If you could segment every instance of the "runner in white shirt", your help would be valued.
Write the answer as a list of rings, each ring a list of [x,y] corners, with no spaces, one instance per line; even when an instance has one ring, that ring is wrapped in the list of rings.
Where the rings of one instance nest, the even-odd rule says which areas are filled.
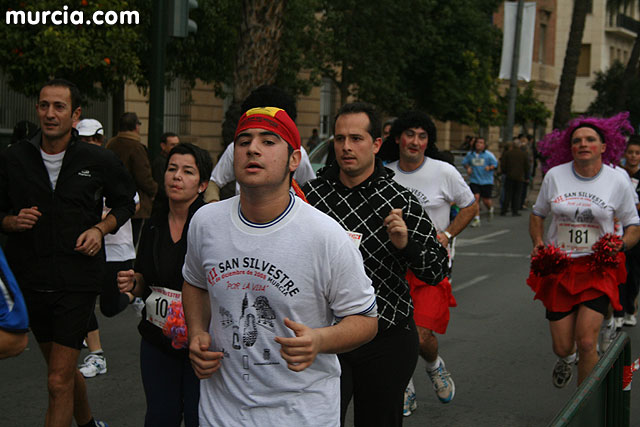
[[[619,308],[618,284],[624,282],[626,275],[622,251],[635,245],[640,237],[639,221],[632,192],[627,179],[604,163],[615,164],[624,150],[625,134],[634,131],[627,121],[628,113],[622,113],[609,119],[580,118],[570,122],[566,130],[551,133],[539,144],[541,153],[547,158],[547,166],[552,168],[545,177],[530,219],[530,232],[533,244],[532,256],[537,256],[545,244],[559,247],[569,258],[568,266],[557,272],[531,271],[527,282],[545,306],[550,326],[554,352],[559,358],[553,370],[553,382],[556,387],[564,387],[572,378],[572,366],[578,360],[578,385],[586,378],[598,361],[597,345],[599,329],[610,303]],[[610,242],[610,246],[616,253],[616,265],[594,265],[592,245],[607,233],[616,234],[616,219],[623,229],[621,245]],[[551,221],[544,239],[544,219],[550,215]]]
[[[268,107],[249,110],[240,119],[236,133],[234,169],[242,190],[239,196],[201,208],[193,217],[188,236],[188,248],[184,266],[183,304],[188,327],[192,365],[201,381],[200,426],[338,426],[340,414],[340,367],[335,353],[349,351],[371,340],[377,332],[376,300],[371,281],[365,274],[361,254],[340,225],[290,192],[290,176],[300,162],[300,137],[296,127],[283,109]]]
[[[438,239],[442,245],[449,249],[451,266],[453,255],[454,239],[470,222],[478,212],[478,205],[471,190],[455,167],[443,161],[432,158],[437,156],[436,139],[436,128],[429,116],[422,112],[411,111],[402,115],[394,121],[391,130],[391,137],[399,145],[399,160],[386,166],[395,172],[394,179],[414,193],[438,230]],[[455,306],[455,300],[451,293],[451,284],[447,278],[435,286],[422,282],[410,273],[408,279],[414,306],[414,317],[420,338],[420,353],[426,362],[426,369],[437,396],[442,403],[449,403],[455,395],[455,384],[442,358],[438,353],[438,341],[433,332],[445,334],[449,319],[449,306]],[[417,406],[413,384],[411,380],[405,394],[404,415],[408,417]],[[457,204],[461,209],[454,220],[450,221],[451,205]]]

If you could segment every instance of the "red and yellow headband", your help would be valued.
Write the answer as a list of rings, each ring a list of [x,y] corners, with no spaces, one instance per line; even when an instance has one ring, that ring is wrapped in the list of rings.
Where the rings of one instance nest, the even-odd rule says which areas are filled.
[[[256,128],[271,131],[278,135],[296,150],[300,149],[301,141],[299,132],[295,124],[285,111],[279,108],[273,107],[260,107],[251,109],[245,112],[240,119],[237,126],[234,138],[235,140],[241,132],[247,129]]]

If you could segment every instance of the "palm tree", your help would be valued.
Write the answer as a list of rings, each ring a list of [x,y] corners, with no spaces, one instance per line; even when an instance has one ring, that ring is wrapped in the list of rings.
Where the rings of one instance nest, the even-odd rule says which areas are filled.
[[[615,111],[621,111],[626,109],[626,97],[629,87],[629,83],[637,74],[638,63],[640,59],[640,33],[636,33],[636,38],[628,61],[626,65],[623,77],[622,82],[618,88],[615,101]],[[634,0],[607,0],[607,9],[610,14],[615,14],[622,8],[626,9],[634,4]],[[640,9],[640,0],[637,5]]]
[[[555,106],[553,122],[553,128],[558,129],[564,127],[571,117],[571,106],[574,90],[585,24],[586,16],[590,6],[590,2],[585,0],[574,0],[574,4],[570,31],[558,93]]]

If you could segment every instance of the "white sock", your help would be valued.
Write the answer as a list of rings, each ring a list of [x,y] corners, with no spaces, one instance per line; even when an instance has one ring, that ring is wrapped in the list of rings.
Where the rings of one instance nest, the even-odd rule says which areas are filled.
[[[574,353],[568,356],[563,358],[564,362],[568,364],[572,364],[575,363],[577,357],[577,353],[575,351]]]
[[[432,371],[433,371],[439,367],[442,360],[439,355],[436,360],[434,362],[430,362],[426,361],[426,370],[431,372]]]

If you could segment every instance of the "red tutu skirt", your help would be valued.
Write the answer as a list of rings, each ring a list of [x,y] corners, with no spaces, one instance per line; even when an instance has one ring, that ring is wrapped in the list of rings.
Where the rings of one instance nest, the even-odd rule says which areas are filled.
[[[450,318],[449,307],[456,307],[457,303],[452,293],[450,281],[447,277],[435,286],[431,286],[420,280],[415,276],[411,270],[408,270],[406,277],[410,287],[410,292],[414,305],[414,320],[417,325],[441,334],[445,334]]]
[[[532,271],[527,279],[527,283],[535,293],[534,299],[540,299],[547,310],[555,312],[566,312],[571,310],[574,306],[583,302],[597,298],[603,295],[608,296],[614,309],[620,311],[622,310],[619,299],[618,287],[619,283],[625,283],[627,274],[625,266],[625,257],[624,253],[617,253],[617,259],[618,263],[617,267],[606,266],[594,271],[589,264],[590,256],[571,259],[567,268],[560,273],[543,276],[536,276]]]

